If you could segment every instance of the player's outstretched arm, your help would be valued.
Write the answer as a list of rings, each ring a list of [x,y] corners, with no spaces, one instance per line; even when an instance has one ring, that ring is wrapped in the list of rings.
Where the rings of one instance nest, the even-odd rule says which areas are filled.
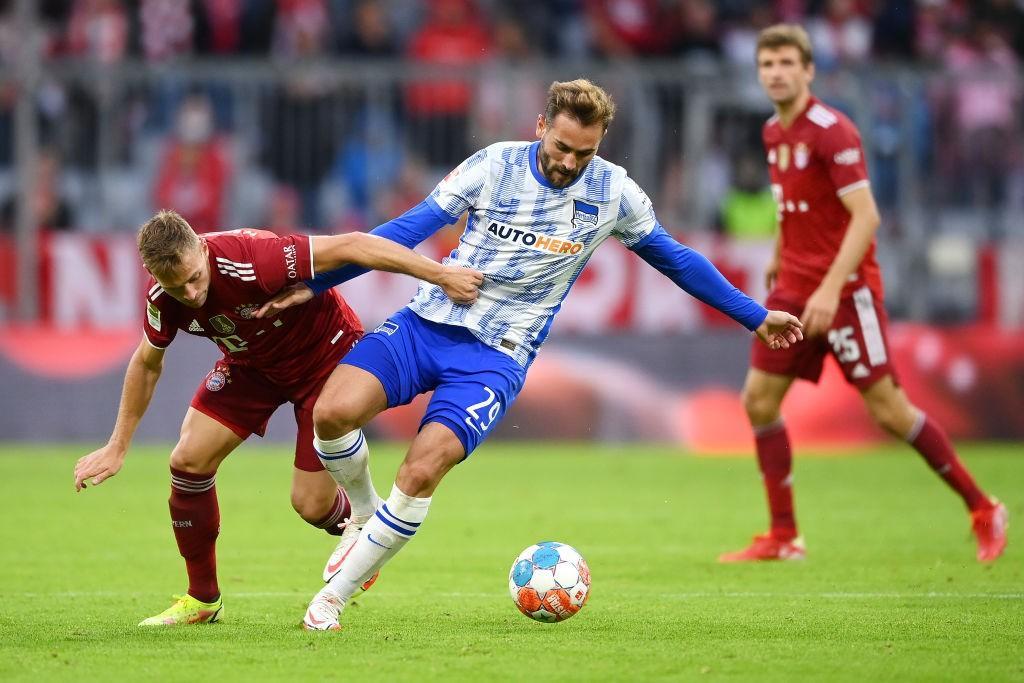
[[[759,339],[766,345],[773,350],[789,348],[789,346],[803,339],[802,324],[799,319],[785,311],[770,310],[764,321],[755,331]]]
[[[452,219],[438,208],[436,204],[429,197],[419,204],[398,217],[381,224],[372,230],[370,234],[385,238],[409,248],[414,248],[446,225],[451,223]],[[318,271],[315,277],[304,282],[315,296],[331,288],[365,273],[370,269],[353,264],[347,264],[335,270]]]
[[[355,232],[341,235],[312,238],[314,271],[333,270],[347,263],[373,269],[406,274],[442,287],[450,299],[459,304],[471,304],[476,301],[479,286],[483,281],[483,275],[479,271],[455,266],[445,266],[387,239],[368,234]]]
[[[729,316],[749,330],[754,331],[765,322],[768,313],[766,309],[731,284],[705,256],[673,239],[661,226],[657,225],[648,236],[636,245],[629,247],[639,256],[689,294]]]
[[[803,338],[801,321],[791,314],[781,311],[768,311],[730,283],[707,258],[673,239],[659,224],[648,237],[632,248],[634,252],[686,291],[703,302],[716,308],[751,330],[772,349],[787,348]]]
[[[117,418],[111,436],[106,445],[79,459],[74,467],[75,491],[81,491],[89,484],[96,485],[113,476],[120,470],[135,431],[148,406],[162,371],[164,351],[153,346],[144,337],[133,355],[126,371]]]
[[[427,199],[400,216],[374,228],[370,234],[388,239],[411,249],[418,245],[450,222],[450,217],[442,215]],[[275,315],[287,308],[308,302],[315,296],[337,285],[364,274],[371,269],[348,263],[334,270],[321,271],[312,279],[283,289],[263,305],[256,314],[257,319]]]

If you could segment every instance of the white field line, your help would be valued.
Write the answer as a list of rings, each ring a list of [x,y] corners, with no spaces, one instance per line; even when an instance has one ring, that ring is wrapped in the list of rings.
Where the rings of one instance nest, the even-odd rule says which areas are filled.
[[[695,592],[642,594],[643,597],[664,600],[701,600],[719,598],[817,599],[832,600],[864,600],[887,599],[906,600],[927,599],[965,599],[1024,600],[1024,593],[989,593],[979,592],[965,593],[928,591],[924,592],[836,592]],[[57,598],[158,597],[164,594],[156,592],[86,591],[7,593],[0,590],[0,596],[35,598]],[[280,591],[252,592],[238,592],[226,591],[225,595],[230,598],[307,598],[313,593]],[[505,597],[508,593],[502,592],[458,592],[430,593],[435,597],[459,599],[471,599]],[[378,589],[372,594],[393,597],[417,597],[423,594],[418,592],[389,591]]]

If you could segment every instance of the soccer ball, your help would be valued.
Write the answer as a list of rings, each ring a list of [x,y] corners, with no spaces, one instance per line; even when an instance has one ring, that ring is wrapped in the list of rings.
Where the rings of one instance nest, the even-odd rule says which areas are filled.
[[[578,612],[585,604],[589,596],[591,578],[587,563],[573,547],[562,543],[547,541],[532,545],[521,552],[514,562],[509,574],[509,587],[512,598],[519,610],[529,618],[548,623],[566,620]]]

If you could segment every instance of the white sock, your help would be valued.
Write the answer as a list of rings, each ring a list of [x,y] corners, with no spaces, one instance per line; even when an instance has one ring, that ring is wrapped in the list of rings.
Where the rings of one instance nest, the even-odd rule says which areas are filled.
[[[368,579],[399,551],[417,531],[427,515],[431,498],[417,498],[406,495],[394,484],[390,497],[382,503],[366,525],[345,560],[340,571],[325,587],[343,603]]]
[[[361,430],[357,429],[336,439],[330,440],[322,440],[314,434],[313,445],[324,467],[339,484],[344,487],[351,503],[353,517],[367,517],[373,514],[380,500],[371,480],[368,462],[369,450]]]

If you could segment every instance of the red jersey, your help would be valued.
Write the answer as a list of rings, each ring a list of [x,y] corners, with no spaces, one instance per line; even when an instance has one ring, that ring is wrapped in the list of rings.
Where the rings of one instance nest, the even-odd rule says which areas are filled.
[[[252,317],[261,305],[284,287],[313,277],[311,238],[303,235],[280,237],[268,231],[244,229],[226,232],[209,233],[201,237],[209,248],[210,284],[207,298],[202,308],[192,309],[167,295],[151,276],[146,288],[146,312],[143,325],[148,340],[155,347],[166,348],[179,330],[213,340],[221,349],[227,362],[248,366],[258,370],[267,380],[281,387],[300,385],[322,372],[324,366],[338,360],[334,344],[350,333],[362,334],[361,322],[340,295],[331,290],[302,305],[289,308],[272,318],[258,319]]]
[[[776,115],[766,122],[762,131],[774,197],[778,206],[781,235],[781,258],[776,290],[781,295],[805,301],[820,284],[837,255],[851,217],[840,198],[845,194],[869,184],[860,136],[854,124],[843,114],[811,97],[806,109],[798,115],[789,128],[783,128]],[[875,256],[875,244],[873,240],[857,270],[843,289],[843,296],[866,284],[880,301],[883,296],[881,275]]]

